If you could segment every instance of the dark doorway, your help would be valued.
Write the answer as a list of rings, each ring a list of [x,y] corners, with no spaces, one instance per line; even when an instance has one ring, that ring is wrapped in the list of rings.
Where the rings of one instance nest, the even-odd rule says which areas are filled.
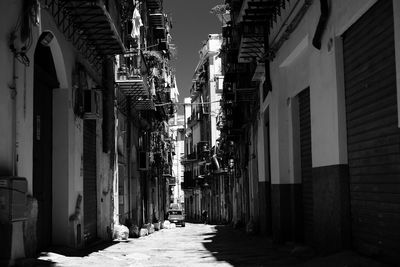
[[[50,48],[41,44],[39,40],[34,56],[34,88],[33,123],[33,196],[37,199],[38,203],[37,236],[37,247],[39,251],[45,249],[51,244],[52,236],[52,153],[53,134],[52,129],[53,111],[52,107],[53,101],[53,94],[52,90],[59,87],[53,59]]]
[[[96,240],[97,236],[97,178],[96,166],[97,168],[96,159],[96,120],[84,120],[83,147],[83,159],[84,179],[83,183],[84,195],[84,236],[85,244],[89,244]]]

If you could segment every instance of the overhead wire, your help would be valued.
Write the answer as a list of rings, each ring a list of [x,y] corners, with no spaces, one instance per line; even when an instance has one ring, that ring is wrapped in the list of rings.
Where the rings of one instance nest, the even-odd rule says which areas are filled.
[[[224,102],[221,100],[218,100],[214,101],[205,102],[191,103],[184,103],[180,102],[166,103],[155,103],[155,106],[159,106],[174,105],[190,106],[199,105],[209,104],[216,103],[220,102],[218,103]],[[239,100],[235,101],[231,101],[231,103],[246,102],[254,102],[254,100]]]

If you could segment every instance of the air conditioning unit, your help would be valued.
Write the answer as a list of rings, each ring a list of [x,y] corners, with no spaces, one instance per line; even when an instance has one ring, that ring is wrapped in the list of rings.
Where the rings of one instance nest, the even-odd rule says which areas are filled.
[[[84,99],[83,104],[84,102],[84,119],[95,119],[99,117],[100,117],[100,110],[101,96],[100,92],[93,90],[83,90],[84,94],[83,95]]]
[[[138,170],[143,170],[141,171],[148,170],[149,170],[150,157],[150,153],[145,151],[139,151],[138,160]]]

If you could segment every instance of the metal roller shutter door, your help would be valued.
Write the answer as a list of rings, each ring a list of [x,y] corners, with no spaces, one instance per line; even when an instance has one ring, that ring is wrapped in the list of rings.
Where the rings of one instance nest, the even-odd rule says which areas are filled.
[[[83,162],[84,176],[84,184],[83,182],[84,190],[84,237],[85,243],[89,243],[94,241],[97,236],[97,197],[96,174],[96,120],[85,120],[84,123]]]
[[[380,0],[343,35],[347,128],[348,157],[350,176],[350,184],[353,244],[356,249],[364,253],[377,256],[386,261],[399,263],[400,246],[400,132],[397,126],[396,77],[395,64],[393,13],[392,1]]]
[[[301,162],[302,195],[303,201],[303,209],[304,231],[304,239],[307,244],[312,244],[313,240],[313,191],[312,168],[311,134],[310,100],[310,91],[308,87],[298,95],[299,103],[300,127],[300,140]]]

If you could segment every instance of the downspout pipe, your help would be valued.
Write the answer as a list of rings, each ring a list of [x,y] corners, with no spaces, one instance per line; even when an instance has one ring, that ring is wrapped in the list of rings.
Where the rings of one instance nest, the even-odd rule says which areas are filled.
[[[265,75],[265,80],[263,86],[263,93],[262,97],[263,101],[267,96],[268,92],[272,91],[272,86],[270,74],[270,63],[269,54],[270,50],[269,41],[269,23],[266,24],[268,25],[264,27],[264,52],[266,56],[264,56],[265,62],[264,61]]]
[[[322,36],[326,26],[328,20],[329,14],[328,0],[320,0],[321,15],[320,16],[317,26],[312,42],[313,46],[319,50],[321,49],[321,42]]]
[[[13,54],[12,75],[12,81],[9,85],[11,101],[12,101],[12,114],[11,139],[12,137],[11,143],[12,149],[11,147],[12,167],[12,176],[17,176],[17,120],[17,89],[16,84],[18,78],[16,72],[16,62],[17,52],[14,46],[14,42],[16,38],[15,32],[12,32],[10,36],[9,43],[9,48]]]
[[[127,143],[126,141],[127,151],[127,158],[128,166],[127,164],[128,182],[128,213],[129,219],[133,220],[133,211],[132,213],[133,208],[131,205],[131,194],[134,194],[131,190],[131,180],[133,169],[132,171],[131,164],[131,148],[132,144],[131,135],[131,120],[130,97],[127,102],[128,102],[127,109],[126,131],[126,137]]]
[[[10,91],[12,102],[12,174],[13,176],[17,176],[17,143],[16,139],[17,131],[17,121],[16,123],[17,117],[17,102],[16,104],[17,99],[16,78],[17,80],[16,71],[16,59],[14,54],[13,61],[13,81],[11,86],[10,87]]]

